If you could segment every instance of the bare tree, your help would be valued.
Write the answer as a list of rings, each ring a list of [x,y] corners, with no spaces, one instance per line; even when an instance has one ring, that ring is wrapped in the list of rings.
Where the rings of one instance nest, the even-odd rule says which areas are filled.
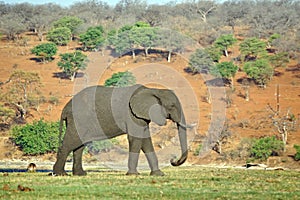
[[[44,37],[43,37],[45,33],[51,29],[51,23],[56,20],[63,16],[66,12],[59,6],[54,4],[48,3],[50,4],[39,5],[35,6],[32,12],[32,16],[29,21],[29,23],[30,29],[34,31],[37,35],[40,41],[43,41]]]
[[[26,31],[26,27],[23,22],[22,24],[22,19],[15,13],[8,13],[0,18],[1,19],[0,24],[0,28],[5,35],[6,35],[9,40],[16,40],[20,39],[20,34]]]
[[[283,35],[288,32],[295,27],[299,27],[299,16],[298,12],[295,8],[296,1],[287,1],[284,0],[280,1],[256,1],[248,15],[246,19],[248,19],[248,22],[251,27],[252,33],[251,31],[252,36],[257,36],[261,38],[267,38],[271,35],[275,33],[279,33],[279,34]]]
[[[217,8],[216,13],[216,14],[221,22],[222,21],[224,25],[227,25],[231,27],[233,35],[235,32],[235,27],[240,24],[241,24],[242,19],[246,16],[250,9],[251,9],[253,2],[252,2],[248,0],[242,0],[240,1],[227,1],[222,4]]]
[[[161,23],[164,19],[166,16],[165,12],[164,11],[165,6],[153,5],[149,5],[143,13],[141,13],[140,19],[149,23],[152,27],[156,26],[161,25]]]
[[[101,25],[105,26],[108,22],[113,20],[113,16],[112,7],[111,7],[106,3],[101,1],[93,0],[89,0],[87,1],[83,1],[75,3],[70,7],[69,12],[72,16],[76,16],[80,18],[81,19],[83,19],[87,27],[93,26],[97,26]]]
[[[190,12],[197,13],[201,20],[205,23],[207,23],[207,19],[208,15],[212,13],[217,7],[217,4],[214,3],[214,1],[208,1],[210,0],[203,1],[197,0],[199,1],[191,0],[193,1],[189,2],[188,1],[189,7]]]
[[[135,23],[138,19],[139,16],[141,16],[147,6],[147,4],[145,0],[120,0],[119,3],[117,3],[114,9],[114,23],[116,23],[121,27],[125,25],[131,24]]]

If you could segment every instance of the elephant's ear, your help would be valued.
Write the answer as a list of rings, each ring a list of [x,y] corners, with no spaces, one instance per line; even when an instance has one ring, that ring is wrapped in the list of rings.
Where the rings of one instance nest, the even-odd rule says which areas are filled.
[[[133,94],[129,102],[131,111],[135,117],[140,118],[147,120],[153,120],[151,115],[152,115],[150,111],[152,110],[153,112],[153,108],[156,108],[155,104],[156,105],[158,106],[159,102],[156,96],[154,95],[153,95],[152,91],[148,89],[142,89]]]

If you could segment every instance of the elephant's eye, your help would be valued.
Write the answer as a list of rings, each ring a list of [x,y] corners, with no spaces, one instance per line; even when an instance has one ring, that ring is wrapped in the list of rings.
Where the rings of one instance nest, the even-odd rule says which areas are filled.
[[[172,104],[168,106],[168,109],[171,110],[175,109],[175,105],[173,104]]]

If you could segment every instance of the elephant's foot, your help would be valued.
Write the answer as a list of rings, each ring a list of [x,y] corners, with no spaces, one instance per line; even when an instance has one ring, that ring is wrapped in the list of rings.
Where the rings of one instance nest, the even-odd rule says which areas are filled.
[[[129,171],[125,174],[130,176],[133,175],[139,175],[141,174],[137,171]]]
[[[87,172],[83,170],[73,170],[73,175],[76,176],[86,176],[87,174]]]
[[[58,171],[54,170],[53,175],[56,176],[68,176],[68,175],[64,170],[60,171]]]
[[[164,176],[165,174],[160,170],[154,170],[156,171],[151,171],[150,175],[153,176]]]

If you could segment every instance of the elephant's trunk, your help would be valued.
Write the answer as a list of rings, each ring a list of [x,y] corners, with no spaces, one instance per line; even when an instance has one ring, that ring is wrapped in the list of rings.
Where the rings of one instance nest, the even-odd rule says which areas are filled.
[[[180,123],[178,121],[177,125],[179,137],[180,145],[181,145],[181,149],[182,153],[180,158],[178,159],[173,159],[170,161],[173,167],[174,166],[179,166],[184,163],[187,159],[188,153],[187,136],[186,131],[187,127],[186,127],[181,124],[185,124],[185,120],[181,120],[183,121]]]

